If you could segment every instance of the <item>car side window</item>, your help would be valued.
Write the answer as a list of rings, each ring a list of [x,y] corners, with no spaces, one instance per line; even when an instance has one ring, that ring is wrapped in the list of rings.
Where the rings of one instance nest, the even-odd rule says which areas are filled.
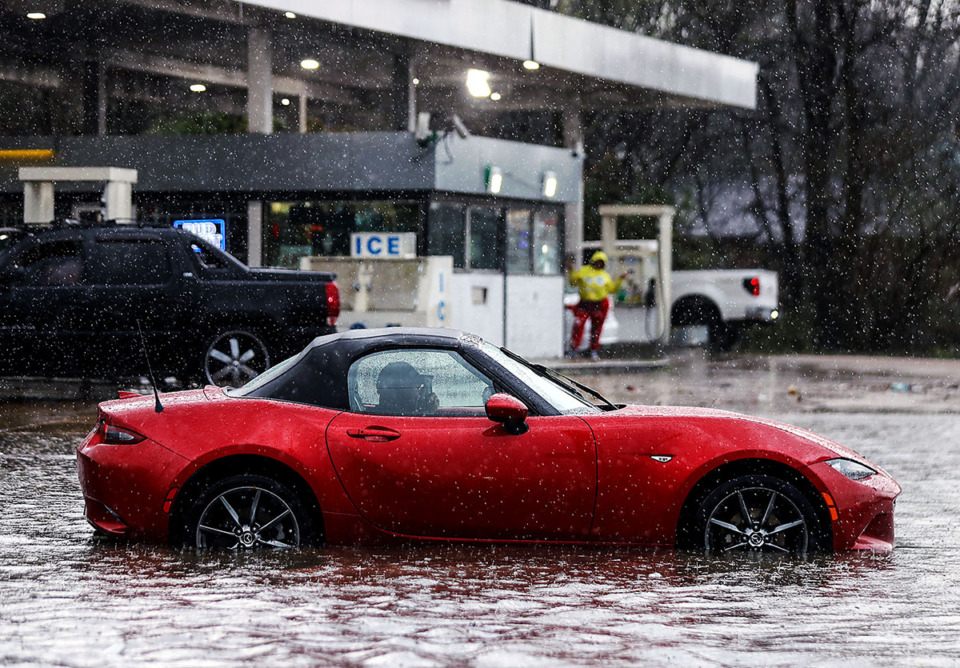
[[[486,400],[495,393],[494,383],[454,351],[414,349],[401,349],[377,352],[358,359],[350,367],[347,376],[348,393],[352,412],[380,415],[413,416],[446,416],[451,417],[484,416]]]
[[[165,245],[161,240],[147,239],[99,239],[93,246],[87,271],[88,283],[99,285],[143,285],[162,284],[169,281],[172,273],[168,253]]]
[[[23,276],[20,282],[24,287],[55,287],[75,285],[81,281],[82,273],[81,251],[82,246],[80,241],[61,240],[39,243],[26,249],[16,261],[16,265],[23,269]]]

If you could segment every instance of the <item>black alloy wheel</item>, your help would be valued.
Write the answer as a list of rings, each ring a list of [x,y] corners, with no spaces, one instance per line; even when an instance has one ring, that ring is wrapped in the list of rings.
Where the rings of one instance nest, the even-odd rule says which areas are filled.
[[[222,387],[239,387],[270,368],[270,357],[266,346],[259,336],[250,331],[241,329],[231,329],[217,334],[212,339],[203,356],[202,379],[205,384],[216,385]]]
[[[792,484],[779,478],[767,475],[749,475],[736,478],[720,485],[704,499],[698,510],[695,532],[699,546],[711,554],[750,553],[770,553],[803,555],[828,549],[820,518],[809,499]]]
[[[314,532],[310,518],[296,494],[285,485],[265,476],[243,474],[224,479],[208,488],[193,504],[188,515],[185,542],[192,547],[243,551],[250,550],[296,548],[314,543]]]

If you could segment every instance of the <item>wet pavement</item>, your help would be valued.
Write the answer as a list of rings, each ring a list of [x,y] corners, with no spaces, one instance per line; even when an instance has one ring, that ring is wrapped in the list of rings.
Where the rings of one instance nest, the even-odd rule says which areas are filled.
[[[206,554],[98,541],[83,520],[73,449],[94,420],[94,403],[0,403],[0,665],[237,665],[241,664],[378,666],[703,665],[960,665],[960,417],[949,364],[914,371],[876,361],[853,371],[781,360],[692,358],[665,371],[592,377],[618,400],[713,405],[780,419],[811,429],[857,449],[890,472],[905,488],[897,507],[898,548],[890,555],[842,554],[803,559],[726,559],[664,550],[549,547],[452,546],[370,550],[338,548],[254,555]]]

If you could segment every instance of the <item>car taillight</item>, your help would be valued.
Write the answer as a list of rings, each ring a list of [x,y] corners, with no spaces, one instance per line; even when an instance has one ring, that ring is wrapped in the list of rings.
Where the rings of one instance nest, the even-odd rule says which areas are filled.
[[[117,427],[106,423],[102,423],[100,429],[101,443],[106,444],[122,445],[139,443],[145,439],[143,435],[128,429]]]
[[[751,277],[743,279],[743,285],[744,289],[754,297],[758,297],[760,294],[760,281],[759,277]]]
[[[340,300],[339,289],[335,283],[331,282],[326,284],[326,294],[327,316],[329,325],[335,325],[337,319],[340,314]]]

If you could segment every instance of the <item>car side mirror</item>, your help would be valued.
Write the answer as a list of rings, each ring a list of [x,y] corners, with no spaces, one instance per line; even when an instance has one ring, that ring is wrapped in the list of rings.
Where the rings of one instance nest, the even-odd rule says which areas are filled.
[[[528,408],[520,401],[507,393],[496,393],[487,400],[485,407],[487,417],[492,421],[502,423],[508,434],[519,435],[526,433],[529,429],[525,421],[528,414]]]

